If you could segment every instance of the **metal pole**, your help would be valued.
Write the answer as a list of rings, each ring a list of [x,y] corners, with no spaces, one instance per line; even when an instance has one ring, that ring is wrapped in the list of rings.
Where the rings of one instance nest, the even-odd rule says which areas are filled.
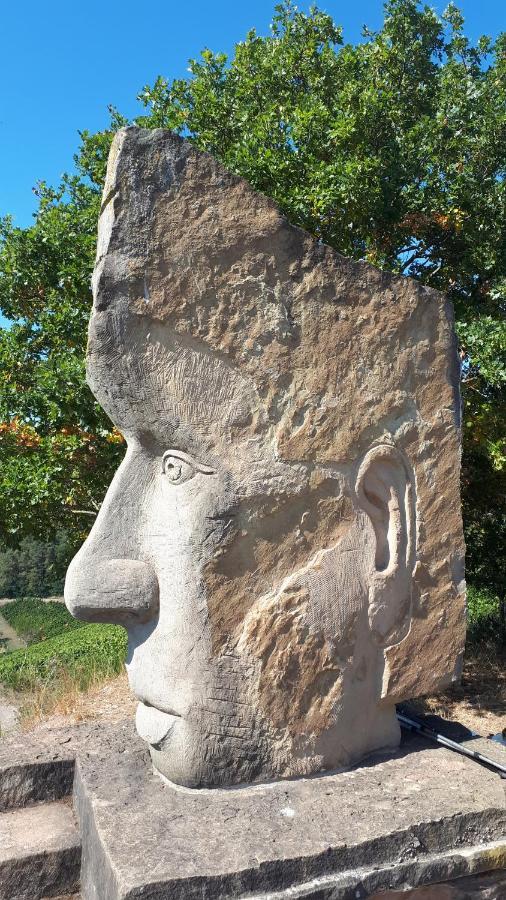
[[[401,725],[410,730],[418,733],[437,743],[476,761],[498,772],[502,778],[506,778],[506,767],[476,750],[472,750],[440,734],[422,723],[412,719],[397,710],[397,718]]]

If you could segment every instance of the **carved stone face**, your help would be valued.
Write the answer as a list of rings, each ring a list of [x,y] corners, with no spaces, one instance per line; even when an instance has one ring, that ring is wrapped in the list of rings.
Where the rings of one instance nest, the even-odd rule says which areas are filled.
[[[419,516],[427,506],[431,485],[420,476],[420,421],[434,437],[435,401],[423,398],[427,379],[413,375],[424,359],[426,335],[436,332],[442,316],[434,301],[415,326],[419,344],[412,346],[412,320],[419,314],[410,295],[389,323],[382,286],[364,291],[399,354],[394,366],[377,353],[377,324],[367,336],[336,300],[336,294],[365,294],[357,274],[336,271],[336,256],[287,224],[266,199],[170,134],[129,129],[117,138],[111,155],[100,229],[88,355],[88,379],[92,390],[127,440],[128,448],[89,537],[68,570],[66,604],[78,618],[125,624],[129,639],[127,669],[131,687],[139,701],[136,727],[149,746],[155,767],[172,781],[192,786],[227,784],[306,774],[350,764],[372,750],[395,745],[399,738],[393,703],[416,681],[433,686],[454,671],[454,650],[422,677],[413,670],[410,642],[414,620],[424,618],[428,642],[446,628],[438,614],[440,583],[432,570],[434,610],[420,606],[420,580],[430,577],[419,544]],[[450,406],[456,402],[446,375],[453,348],[445,331],[433,369]],[[441,428],[454,463],[458,450],[455,425]],[[459,646],[461,602],[447,619]],[[349,327],[357,347],[370,347],[371,364],[346,341]],[[382,370],[384,378],[366,397],[368,386]],[[350,395],[350,382],[357,384],[356,403]],[[449,528],[450,543],[460,527]]]
[[[369,587],[373,578],[375,537],[370,519],[359,508],[350,491],[349,472],[328,465],[287,463],[278,458],[266,417],[251,385],[219,360],[164,336],[165,328],[138,320],[121,363],[106,351],[100,362],[110,374],[105,401],[117,426],[128,435],[128,451],[108,493],[91,535],[69,569],[66,594],[70,609],[85,619],[123,623],[129,634],[127,669],[131,687],[139,701],[137,724],[139,734],[149,742],[155,766],[172,780],[188,784],[211,784],[308,773],[349,763],[374,747],[396,744],[398,733],[392,708],[380,709],[382,657],[369,620]],[[132,429],[131,416],[138,404],[139,359],[143,359],[142,396],[149,396],[158,413],[154,428],[147,414],[143,429]],[[410,593],[406,590],[395,616],[395,627],[408,623]],[[386,453],[403,474],[403,462],[392,447],[384,447]],[[367,717],[368,729],[354,727],[357,707]],[[93,357],[89,369],[90,382],[103,376]],[[388,497],[381,499],[388,525]],[[117,389],[122,401],[111,399]]]

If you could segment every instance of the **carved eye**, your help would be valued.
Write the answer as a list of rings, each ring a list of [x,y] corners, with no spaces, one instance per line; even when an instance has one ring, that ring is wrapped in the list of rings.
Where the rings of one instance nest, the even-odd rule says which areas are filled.
[[[205,474],[213,474],[214,470],[206,466],[199,464],[188,455],[180,451],[173,450],[169,450],[164,453],[162,460],[162,472],[173,485],[180,485],[190,480],[197,472]]]
[[[163,472],[172,484],[181,484],[187,481],[194,476],[196,470],[191,464],[179,457],[174,455],[169,452],[164,455],[163,460]]]

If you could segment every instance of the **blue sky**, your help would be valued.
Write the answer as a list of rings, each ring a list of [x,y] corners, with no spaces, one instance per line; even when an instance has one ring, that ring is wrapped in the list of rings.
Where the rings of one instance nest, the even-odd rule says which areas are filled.
[[[204,46],[228,52],[251,26],[266,34],[276,0],[257,0],[246,5],[235,0],[170,0],[141,3],[130,0],[87,0],[86,4],[63,0],[27,0],[3,4],[0,38],[0,215],[12,214],[17,225],[28,226],[36,203],[31,189],[39,178],[55,184],[64,170],[70,170],[78,141],[77,129],[97,130],[108,124],[107,106],[111,103],[129,117],[141,110],[134,99],[141,88],[161,74],[169,79],[186,75],[188,57],[196,56]],[[362,24],[378,28],[382,20],[382,0],[355,0],[354,4],[334,0],[322,0],[318,5],[344,26],[344,40],[358,41]],[[494,35],[506,27],[505,0],[463,0],[458,4],[466,17],[466,31],[472,38],[484,33]],[[436,0],[432,5],[439,11],[445,8],[447,0]],[[299,2],[299,8],[307,10],[310,3]]]
[[[142,110],[135,98],[145,84],[152,84],[160,73],[169,80],[187,75],[187,61],[206,46],[215,51],[230,52],[252,26],[261,34],[267,34],[276,0],[255,0],[249,4],[234,0],[153,0],[149,3],[130,0],[87,0],[86,4],[68,0],[20,0],[3,4],[0,25],[0,216],[11,214],[16,225],[28,227],[37,204],[32,189],[38,179],[56,185],[62,172],[72,170],[79,129],[98,130],[108,125],[108,104],[112,104],[129,118]],[[321,0],[316,4],[330,14],[344,29],[344,41],[359,41],[364,23],[373,29],[382,26],[383,0],[355,0],[354,4],[335,0]],[[466,32],[472,39],[484,33],[494,36],[506,27],[506,0],[461,0],[458,4],[466,18]],[[448,0],[434,0],[431,5],[441,13]],[[298,1],[299,8],[307,11],[312,2]],[[0,326],[6,323],[0,313]]]

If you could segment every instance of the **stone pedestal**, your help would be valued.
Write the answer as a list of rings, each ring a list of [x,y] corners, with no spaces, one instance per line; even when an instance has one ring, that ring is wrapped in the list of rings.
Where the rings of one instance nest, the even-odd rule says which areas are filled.
[[[334,900],[357,900],[382,890],[418,886],[506,867],[506,817],[503,781],[492,772],[442,748],[432,748],[417,739],[409,739],[398,753],[388,758],[376,756],[350,771],[305,779],[278,782],[239,789],[191,790],[165,783],[148,767],[145,751],[118,746],[105,766],[103,759],[90,756],[77,761],[74,800],[83,840],[82,889],[84,900],[133,900],[139,898],[254,898],[328,898]]]
[[[39,817],[68,798],[74,802],[78,831],[49,836],[58,859],[64,859],[70,839],[77,855],[82,842],[81,900],[224,900],[253,897],[257,900],[368,900],[378,894],[431,885],[442,900],[499,899],[506,874],[506,808],[503,781],[496,774],[463,757],[409,736],[395,755],[372,757],[347,772],[241,788],[192,790],[167,784],[153,771],[146,748],[129,721],[114,728],[87,722],[74,728],[48,731],[42,728],[32,735],[15,735],[0,744],[0,822],[7,827],[15,812],[29,816],[30,807]],[[12,891],[22,875],[31,875],[36,847],[11,858],[0,874],[0,897],[35,900],[43,896],[31,876],[31,890]],[[479,873],[488,873],[485,880],[493,892],[472,894],[459,888]],[[468,743],[487,754],[504,758],[504,750],[490,741],[474,740]],[[73,869],[68,878],[69,894],[76,884]],[[451,884],[453,893],[441,894],[441,883]],[[25,834],[27,846],[33,842],[33,834]]]

